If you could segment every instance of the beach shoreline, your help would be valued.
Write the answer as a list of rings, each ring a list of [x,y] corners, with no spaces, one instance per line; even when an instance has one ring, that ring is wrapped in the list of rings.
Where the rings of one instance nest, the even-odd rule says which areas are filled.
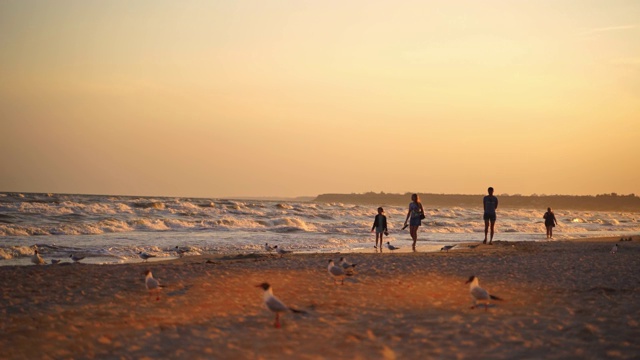
[[[10,359],[29,358],[307,358],[550,358],[637,358],[640,354],[638,314],[640,307],[640,237],[634,236],[632,241],[619,242],[619,238],[582,239],[569,241],[504,242],[443,252],[411,253],[347,253],[293,254],[280,257],[264,254],[187,256],[170,261],[108,265],[78,264],[38,266],[0,266],[0,308],[3,357]],[[307,311],[306,315],[284,314],[281,329],[273,328],[273,314],[263,307],[261,290],[254,285],[269,281],[278,297],[288,305]],[[506,300],[472,311],[467,279],[471,274],[479,277],[481,286]],[[347,278],[344,285],[335,285],[326,268],[328,258],[336,260],[345,255],[350,262],[358,263],[356,276]],[[145,290],[143,270],[150,269],[164,287],[158,301]],[[620,247],[616,255],[608,253],[617,241]]]

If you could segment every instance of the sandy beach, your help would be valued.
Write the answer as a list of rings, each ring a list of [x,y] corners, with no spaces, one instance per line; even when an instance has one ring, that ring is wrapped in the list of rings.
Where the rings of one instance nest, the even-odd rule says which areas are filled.
[[[470,248],[463,246],[449,252],[421,253],[292,254],[282,258],[261,254],[235,257],[193,256],[170,261],[141,264],[109,265],[78,264],[0,267],[0,346],[3,359],[121,358],[126,359],[163,358],[319,359],[486,358],[640,358],[640,236],[631,241],[619,242],[620,238],[554,242],[502,242]],[[262,290],[254,285],[269,281],[276,296],[292,307],[305,310],[308,314],[284,314],[280,330],[273,327],[274,315],[262,305]],[[476,274],[482,287],[506,300],[472,310],[467,278]],[[342,255],[357,264],[357,274],[336,286],[326,270],[327,259],[338,260]],[[143,272],[149,268],[164,286],[158,301],[145,290]],[[616,241],[621,246],[617,254],[609,254]]]

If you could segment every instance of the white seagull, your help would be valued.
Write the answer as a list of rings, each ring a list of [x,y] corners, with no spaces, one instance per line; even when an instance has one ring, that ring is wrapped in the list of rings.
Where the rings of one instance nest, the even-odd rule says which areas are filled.
[[[342,257],[341,257],[339,261],[339,264],[345,269],[352,268],[356,268],[354,267],[358,264],[354,263],[352,264],[346,261],[346,258]]]
[[[610,252],[612,254],[616,254],[618,250],[618,244],[615,244],[612,248]]]
[[[390,244],[390,242],[385,243],[387,244],[387,248],[392,251],[395,250],[399,249],[399,247],[396,247]]]
[[[280,328],[279,315],[284,312],[291,311],[295,313],[307,313],[287,306],[281,301],[273,295],[272,287],[266,282],[259,285],[256,285],[256,287],[260,287],[264,290],[263,297],[264,302],[266,307],[271,311],[275,313],[275,319],[274,328]]]
[[[180,256],[178,257],[183,257],[185,253],[189,252],[191,250],[188,248],[184,247],[180,248],[179,246],[175,246],[175,252]]]
[[[292,251],[281,249],[283,248],[278,247],[278,245],[274,246],[274,248],[280,256],[281,257],[286,254],[292,253]]]
[[[343,268],[339,266],[336,266],[333,260],[329,260],[327,269],[330,275],[332,275],[332,276],[334,280],[334,284],[337,284],[336,280],[340,278],[342,286],[344,283],[344,278],[347,276],[352,276],[353,274],[352,272],[348,272]]]
[[[270,252],[272,252],[274,249],[275,248],[271,246],[267,243],[265,243],[264,247],[265,251]]]
[[[85,256],[77,256],[73,254],[70,254],[69,257],[74,263],[77,263],[85,258]]]
[[[349,275],[353,275],[355,271],[356,263],[348,263],[344,257],[341,257],[339,261],[339,265],[344,269],[348,276]]]
[[[479,301],[484,303],[485,307],[485,311],[487,310],[488,306],[490,300],[494,300],[503,301],[503,299],[493,295],[491,295],[484,289],[479,286],[479,281],[476,276],[472,276],[464,283],[470,283],[470,293],[474,301],[471,309],[475,309]]]
[[[145,273],[146,276],[145,281],[145,285],[150,294],[156,293],[156,301],[160,300],[159,294],[161,286],[158,281],[157,279],[153,278],[152,272],[150,270],[146,270]]]
[[[146,262],[149,258],[156,257],[156,255],[149,254],[145,252],[139,252],[138,254],[141,259],[143,259],[144,262]]]
[[[442,247],[440,251],[444,251],[448,252],[451,249],[457,245],[447,245],[443,247]]]
[[[41,256],[39,255],[38,250],[34,250],[34,254],[31,258],[31,262],[37,265],[41,265],[46,263],[45,262]]]

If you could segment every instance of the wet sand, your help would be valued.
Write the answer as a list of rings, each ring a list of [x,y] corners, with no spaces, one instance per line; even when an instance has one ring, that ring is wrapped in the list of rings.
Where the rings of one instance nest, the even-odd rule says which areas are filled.
[[[116,265],[69,264],[0,267],[0,358],[16,359],[118,358],[129,359],[160,358],[320,359],[469,358],[506,359],[521,358],[640,358],[640,236],[629,242],[619,242],[619,238],[555,242],[498,243],[469,248],[464,245],[448,252],[410,253],[301,254],[280,257],[261,254],[235,257],[195,256],[164,262]],[[308,314],[284,314],[280,330],[273,327],[274,316],[262,305],[262,290],[254,286],[266,281],[272,285],[276,296],[292,307],[305,310]],[[326,268],[327,259],[343,256],[357,264],[357,274],[347,279],[344,285],[335,285]],[[506,300],[472,310],[467,277],[477,275],[482,287]],[[164,287],[158,301],[145,290],[143,270],[150,269]],[[617,254],[608,253],[615,242],[621,246]]]

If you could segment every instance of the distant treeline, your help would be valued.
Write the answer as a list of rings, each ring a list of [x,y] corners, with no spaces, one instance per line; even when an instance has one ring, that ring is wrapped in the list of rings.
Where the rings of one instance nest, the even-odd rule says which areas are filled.
[[[613,193],[591,196],[547,195],[533,195],[529,196],[517,195],[497,194],[499,201],[499,206],[503,208],[534,208],[545,209],[549,206],[553,209],[596,210],[607,211],[625,211],[640,212],[640,198],[634,194],[622,195]],[[315,198],[313,202],[331,203],[335,202],[379,206],[379,205],[393,205],[400,206],[407,205],[410,201],[411,193],[399,194],[377,193],[369,192],[361,194],[321,194]],[[427,207],[481,207],[483,195],[466,195],[418,193],[423,204]]]

